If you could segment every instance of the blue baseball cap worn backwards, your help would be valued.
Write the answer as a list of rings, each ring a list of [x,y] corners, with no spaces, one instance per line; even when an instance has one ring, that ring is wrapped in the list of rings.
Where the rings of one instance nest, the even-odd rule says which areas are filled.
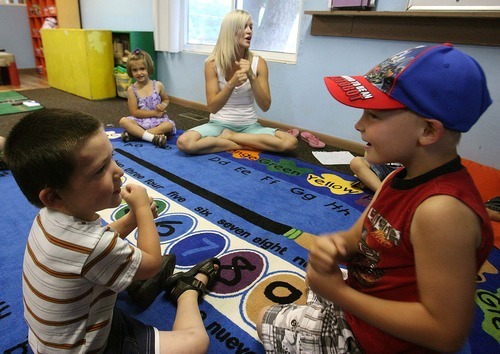
[[[407,108],[427,118],[439,120],[446,128],[461,132],[466,132],[472,127],[491,104],[492,102],[486,83],[485,75],[479,64],[471,57],[448,43],[437,45],[418,46],[404,51],[392,56],[376,66],[363,76],[333,76],[324,78],[327,87],[332,96],[341,103],[356,108],[380,110]]]

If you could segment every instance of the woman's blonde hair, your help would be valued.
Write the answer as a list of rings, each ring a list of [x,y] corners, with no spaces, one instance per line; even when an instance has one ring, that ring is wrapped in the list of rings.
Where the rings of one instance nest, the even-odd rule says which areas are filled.
[[[210,56],[206,60],[206,62],[214,61],[216,66],[220,67],[225,76],[229,72],[234,62],[237,58],[238,48],[238,43],[237,36],[239,31],[244,32],[247,23],[251,16],[249,13],[243,10],[234,10],[225,15],[222,21],[218,38],[213,51]],[[246,59],[250,61],[252,60],[253,53],[247,48],[242,58]]]
[[[129,54],[126,67],[128,76],[132,78],[133,74],[131,70],[131,62],[143,60],[145,64],[149,76],[153,75],[154,73],[154,64],[152,59],[150,55],[145,51],[138,48],[133,51],[133,52]]]

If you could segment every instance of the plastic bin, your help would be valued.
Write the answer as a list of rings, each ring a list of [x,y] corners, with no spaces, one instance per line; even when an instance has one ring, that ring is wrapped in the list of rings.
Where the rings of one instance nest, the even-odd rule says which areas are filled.
[[[116,84],[117,94],[118,96],[123,98],[127,98],[127,91],[128,87],[132,84],[132,78],[129,77],[125,68],[121,66],[118,66],[114,68],[114,76]]]

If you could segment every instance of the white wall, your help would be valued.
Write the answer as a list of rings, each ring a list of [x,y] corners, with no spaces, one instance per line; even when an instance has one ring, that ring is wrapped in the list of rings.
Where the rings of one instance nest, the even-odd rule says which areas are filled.
[[[323,76],[343,74],[363,74],[385,58],[400,51],[423,43],[414,42],[316,36],[310,36],[311,15],[303,15],[302,19],[298,60],[296,65],[269,62],[270,82],[273,102],[270,111],[259,114],[264,118],[336,136],[344,139],[361,142],[359,135],[353,127],[361,112],[339,104],[331,98],[323,83]],[[457,45],[457,47],[474,57],[482,66],[488,79],[488,84],[494,103],[472,129],[463,136],[459,151],[462,156],[500,169],[500,64],[500,47]],[[84,28],[91,22],[95,28],[105,28],[117,30],[152,30],[153,26],[151,11],[153,0],[136,1],[132,0],[81,0],[82,20]],[[174,54],[163,52],[158,52],[158,79],[164,83],[168,93],[172,96],[205,104],[203,65],[206,55],[183,53]],[[406,0],[378,0],[376,8],[380,11],[394,10],[400,11],[405,9]],[[326,10],[327,0],[304,0],[303,10]]]
[[[80,8],[82,24],[82,29],[91,29],[120,31],[153,31],[152,0],[80,0]]]

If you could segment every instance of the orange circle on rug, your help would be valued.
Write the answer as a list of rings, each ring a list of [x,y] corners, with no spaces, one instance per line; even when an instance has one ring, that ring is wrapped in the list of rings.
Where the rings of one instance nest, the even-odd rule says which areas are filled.
[[[270,275],[261,280],[250,292],[246,298],[244,307],[247,320],[255,324],[260,310],[264,307],[280,304],[293,303],[300,305],[306,304],[307,292],[307,288],[303,277],[296,273],[286,272],[278,272]]]

